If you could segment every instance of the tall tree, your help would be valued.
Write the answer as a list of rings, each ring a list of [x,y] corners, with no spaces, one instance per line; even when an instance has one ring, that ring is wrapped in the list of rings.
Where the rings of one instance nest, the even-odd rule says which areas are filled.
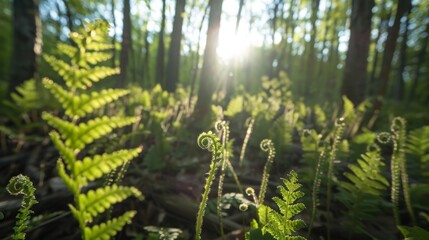
[[[409,33],[410,20],[410,16],[412,5],[408,10],[407,8],[406,20],[403,27],[404,28],[402,36],[402,40],[400,49],[399,58],[399,67],[397,77],[397,82],[395,86],[394,93],[394,97],[399,100],[403,100],[404,94],[405,81],[404,80],[404,74],[407,63],[407,53],[408,45],[407,45]]]
[[[37,69],[42,48],[42,44],[41,23],[39,13],[39,6],[37,0],[13,0],[13,46],[9,87],[9,92],[13,92],[15,88],[26,80],[37,77]]]
[[[405,14],[411,7],[411,0],[398,0],[397,8],[395,18],[392,26],[388,29],[388,34],[384,48],[383,60],[382,61],[381,71],[379,76],[380,84],[378,91],[378,97],[384,97],[388,84],[390,76],[390,72],[393,58],[396,47],[401,21],[402,18]],[[378,99],[375,104],[374,109],[376,112],[381,108],[382,102]]]
[[[158,36],[157,60],[156,71],[156,81],[163,87],[165,87],[164,78],[165,58],[165,50],[164,37],[165,31],[166,11],[166,0],[162,0],[162,8],[161,27]]]
[[[312,0],[311,5],[311,16],[310,18],[311,22],[310,41],[308,47],[308,51],[306,71],[306,83],[304,87],[304,93],[307,97],[312,91],[312,90],[314,83],[314,71],[316,67],[316,59],[315,46],[317,34],[317,26],[316,21],[317,23],[320,1],[321,0]]]
[[[195,109],[195,113],[197,118],[205,117],[210,110],[212,101],[212,96],[215,90],[216,83],[217,61],[216,49],[218,45],[218,40],[221,17],[223,0],[210,0],[209,5],[210,9],[206,43],[204,54],[204,59],[200,81],[200,84],[198,94],[198,98]]]
[[[111,62],[112,67],[115,67],[116,53],[116,47],[115,49],[116,41],[116,25],[115,8],[115,0],[111,0],[111,5],[112,29],[113,34],[112,37],[112,43],[113,47],[112,52],[112,60],[111,58],[112,64]]]
[[[125,87],[125,83],[127,75],[127,71],[129,60],[129,54],[131,49],[131,28],[130,5],[130,0],[124,0],[123,5],[124,3],[123,10],[123,27],[122,40],[120,56],[120,75],[117,83],[117,87],[121,88]]]
[[[175,15],[173,24],[173,28],[168,56],[167,72],[166,85],[166,90],[170,92],[174,92],[176,90],[177,84],[179,81],[180,52],[181,46],[182,33],[183,19],[183,13],[185,8],[186,0],[176,0]]]
[[[352,9],[350,31],[350,37],[344,73],[342,83],[342,94],[345,95],[356,105],[363,101],[365,96],[365,92],[367,69],[368,61],[367,61],[369,49],[370,41],[372,10],[375,4],[374,0],[360,1],[362,0],[352,0]]]

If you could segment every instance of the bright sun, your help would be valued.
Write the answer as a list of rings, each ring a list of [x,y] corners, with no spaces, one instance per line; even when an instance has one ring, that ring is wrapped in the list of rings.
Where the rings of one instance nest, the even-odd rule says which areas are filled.
[[[249,40],[250,36],[243,34],[238,33],[237,35],[232,31],[228,31],[230,29],[226,29],[227,31],[221,31],[219,38],[219,44],[217,48],[217,55],[222,61],[229,62],[231,59],[244,57],[249,49]]]

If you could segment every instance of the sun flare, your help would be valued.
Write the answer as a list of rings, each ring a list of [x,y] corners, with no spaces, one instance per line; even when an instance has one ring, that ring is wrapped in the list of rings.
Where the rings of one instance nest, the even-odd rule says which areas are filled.
[[[248,36],[244,34],[237,34],[225,32],[226,33],[221,33],[220,37],[219,38],[219,44],[217,48],[217,54],[220,59],[224,61],[229,61],[234,58],[244,58],[249,49],[249,36]]]

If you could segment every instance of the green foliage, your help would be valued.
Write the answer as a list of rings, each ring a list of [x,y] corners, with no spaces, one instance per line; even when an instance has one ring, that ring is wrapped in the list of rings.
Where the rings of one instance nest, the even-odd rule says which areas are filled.
[[[344,212],[346,217],[345,226],[355,232],[361,233],[365,232],[364,225],[372,220],[375,214],[380,211],[380,206],[384,196],[385,190],[388,188],[389,184],[386,178],[382,174],[384,164],[381,159],[379,146],[376,146],[375,148],[362,155],[356,164],[349,164],[348,167],[350,171],[344,174],[349,181],[339,181],[340,190],[340,194],[337,195],[338,199],[345,205],[348,211]]]
[[[419,170],[419,175],[424,179],[429,177],[429,126],[426,126],[419,128],[409,132],[406,145],[406,152],[412,157],[416,158],[417,166],[416,168]]]
[[[418,240],[429,239],[429,231],[417,226],[410,227],[404,226],[398,226],[399,230],[400,230],[404,237],[404,240]]]
[[[43,119],[59,132],[51,131],[50,136],[61,157],[57,163],[58,173],[75,197],[75,205],[69,205],[74,217],[78,220],[83,239],[109,239],[122,229],[125,224],[130,223],[136,211],[129,211],[118,217],[99,224],[93,224],[94,219],[109,210],[114,204],[119,203],[130,196],[134,196],[141,199],[142,195],[140,191],[133,187],[123,187],[114,184],[83,193],[83,188],[87,186],[90,181],[94,181],[105,175],[113,172],[121,166],[121,171],[125,171],[124,166],[141,152],[142,148],[123,150],[92,156],[85,156],[80,161],[81,151],[88,145],[112,132],[113,130],[139,121],[140,117],[107,117],[107,116],[88,118],[87,115],[127,94],[126,90],[109,89],[98,92],[88,92],[93,83],[117,72],[119,70],[105,67],[96,67],[92,65],[110,58],[110,54],[98,51],[109,49],[109,45],[105,44],[107,27],[105,22],[99,21],[91,24],[87,24],[82,31],[69,34],[76,46],[59,45],[60,52],[68,56],[71,60],[71,65],[52,56],[44,56],[48,63],[65,79],[66,89],[48,79],[43,80],[44,85],[61,104],[70,120],[66,120],[46,112],[42,114]],[[87,118],[81,120],[82,116]]]
[[[205,209],[207,205],[208,197],[211,187],[213,181],[219,164],[223,159],[223,147],[221,143],[219,138],[213,133],[210,131],[206,133],[204,132],[200,134],[197,140],[198,146],[203,149],[206,149],[212,153],[212,159],[210,165],[210,169],[208,175],[206,179],[206,183],[204,187],[204,191],[197,215],[195,232],[196,230],[195,240],[201,240],[201,235],[203,219],[205,213]]]
[[[16,217],[16,223],[12,237],[13,240],[20,240],[25,239],[25,231],[28,227],[28,223],[30,219],[30,214],[33,212],[30,210],[33,205],[37,203],[35,196],[35,189],[33,186],[33,184],[28,177],[20,174],[20,175],[14,177],[10,179],[9,183],[6,188],[9,193],[13,195],[23,195],[23,199],[18,213]]]
[[[294,239],[306,239],[303,237],[293,235],[299,230],[306,226],[302,219],[291,219],[305,209],[305,205],[302,203],[294,203],[299,199],[304,196],[304,193],[298,190],[302,186],[298,182],[298,176],[293,170],[288,174],[288,179],[282,179],[284,186],[278,186],[282,198],[274,197],[273,200],[279,208],[279,212],[278,212],[266,205],[259,205],[258,210],[258,217],[259,223],[253,221],[252,228],[253,230],[246,234],[246,240],[255,239],[275,239],[279,240]]]

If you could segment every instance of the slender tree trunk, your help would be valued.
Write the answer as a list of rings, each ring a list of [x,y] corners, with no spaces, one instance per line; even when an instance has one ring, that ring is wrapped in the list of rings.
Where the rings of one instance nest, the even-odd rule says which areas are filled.
[[[69,29],[70,32],[73,32],[74,31],[73,16],[70,5],[69,1],[65,0],[63,0],[64,5],[65,5],[67,20],[67,25]]]
[[[131,30],[130,7],[130,0],[124,0],[123,15],[123,26],[122,43],[120,55],[120,74],[119,78],[117,82],[117,87],[121,88],[125,87],[125,84],[127,75],[127,71],[129,60],[129,55],[131,48]]]
[[[367,70],[368,61],[367,61],[369,49],[370,41],[372,10],[375,4],[374,0],[363,1],[359,0],[352,0],[352,10],[350,32],[351,31],[346,62],[342,84],[342,94],[347,96],[356,106],[363,101],[365,96],[365,90]]]
[[[218,40],[221,17],[223,0],[210,0],[209,4],[210,8],[209,20],[207,34],[206,45],[204,53],[204,60],[202,70],[197,102],[195,109],[195,117],[198,119],[205,118],[210,111],[211,107],[212,100],[212,96],[215,90],[217,83],[216,79],[217,71],[217,60],[216,49],[218,45]]]
[[[277,55],[277,51],[275,43],[275,35],[277,31],[277,27],[278,17],[279,8],[281,7],[283,0],[277,0],[274,4],[273,12],[272,25],[272,36],[271,34],[272,47],[269,62],[269,70],[268,75],[270,79],[274,78],[275,77],[274,74],[276,66],[274,66],[276,61]]]
[[[312,92],[313,85],[314,81],[314,71],[316,67],[315,45],[317,34],[317,27],[316,22],[318,18],[317,16],[320,3],[320,0],[312,0],[311,7],[311,24],[310,39],[308,55],[307,64],[307,73],[305,81],[306,83],[304,87],[304,94],[305,96],[309,96]]]
[[[21,84],[26,80],[38,77],[37,72],[42,46],[41,21],[40,21],[38,1],[34,0],[13,0],[13,46],[11,64],[11,68],[9,84],[9,92],[13,92],[17,86]]]
[[[179,79],[180,54],[182,34],[183,19],[182,15],[185,8],[186,0],[176,0],[175,17],[174,16],[173,30],[171,36],[171,41],[169,51],[167,69],[167,75],[166,90],[170,92],[174,92],[176,90]]]
[[[164,37],[165,31],[166,11],[166,0],[162,0],[162,13],[161,26],[158,38],[158,44],[156,72],[156,80],[164,89],[165,87],[164,77],[165,61],[165,50]]]
[[[204,10],[203,17],[200,24],[198,32],[197,48],[196,49],[195,54],[193,58],[193,62],[192,75],[190,85],[190,91],[188,101],[188,107],[191,107],[192,103],[192,98],[194,94],[196,80],[198,73],[200,62],[200,56],[199,51],[200,53],[201,40],[201,36],[202,30],[208,10],[210,6],[211,5],[207,4]]]
[[[409,95],[408,96],[408,102],[412,101],[416,96],[417,92],[417,88],[419,84],[419,81],[421,73],[421,69],[425,61],[427,53],[427,49],[429,38],[425,36],[422,40],[421,48],[418,54],[418,59],[417,63],[415,76],[413,80]],[[429,35],[429,22],[426,26],[426,28],[425,32]]]
[[[393,57],[396,49],[397,40],[399,33],[400,24],[402,18],[411,6],[411,0],[398,0],[397,10],[396,13],[393,25],[389,29],[384,49],[384,53],[383,58],[381,70],[379,78],[380,80],[380,86],[378,90],[378,97],[384,97],[387,89],[389,80]],[[382,105],[381,99],[377,99],[374,106],[374,111],[379,111]]]
[[[379,58],[378,44],[382,35],[386,30],[388,27],[388,23],[392,13],[390,10],[386,17],[382,17],[378,31],[376,39],[374,41],[375,46],[374,51],[374,58],[372,62],[371,75],[369,81],[369,85],[367,88],[367,92],[369,96],[373,96],[375,92],[375,88],[377,80],[376,79],[377,69]],[[384,0],[381,6],[382,10],[381,9],[382,14],[385,11],[386,7],[386,0]]]
[[[398,75],[397,79],[397,83],[395,87],[394,97],[398,100],[403,100],[404,94],[404,89],[405,85],[404,78],[404,74],[407,63],[407,58],[406,60],[407,52],[407,46],[409,31],[410,18],[411,8],[413,7],[410,7],[406,15],[406,20],[404,25],[404,29],[402,37],[402,41],[400,51]]]

